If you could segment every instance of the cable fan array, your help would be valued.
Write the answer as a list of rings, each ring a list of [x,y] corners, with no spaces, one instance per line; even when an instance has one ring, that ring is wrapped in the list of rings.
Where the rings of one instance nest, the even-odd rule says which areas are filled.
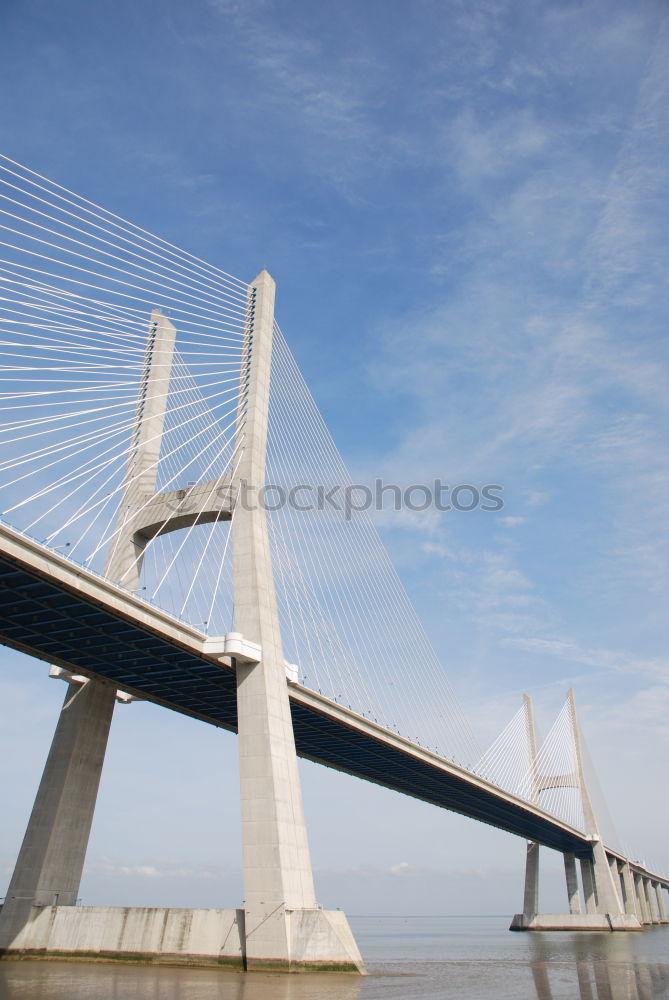
[[[158,308],[176,326],[177,334],[157,470],[157,490],[176,490],[220,477],[235,465],[234,439],[248,285],[6,158],[0,157],[0,445],[0,508],[5,521],[100,573],[115,537],[119,504],[124,490],[139,388],[146,362],[147,338],[152,310]],[[146,548],[141,595],[209,631],[225,631],[230,627],[229,532],[214,523],[156,537]],[[157,389],[147,386],[147,399]]]
[[[576,735],[577,722],[569,696],[546,738],[534,753],[533,720],[528,698],[509,723],[473,768],[474,772],[499,787],[539,805],[544,810],[587,833],[580,783]],[[624,853],[609,812],[582,734],[578,732],[582,758],[584,782],[596,817],[599,831],[608,847]]]
[[[586,787],[588,788],[593,810],[596,817],[600,834],[605,844],[627,857],[635,857],[636,853],[623,846],[610,812],[597,775],[585,738],[581,732],[581,749]],[[660,868],[653,866],[656,871],[662,870]]]
[[[586,831],[579,780],[574,725],[570,704],[567,700],[540,747],[533,753],[534,735],[532,729],[533,721],[526,701],[500,735],[473,768],[474,772],[501,788],[538,805],[544,810],[580,830]]]
[[[247,284],[0,155],[0,510],[3,521],[102,574],[125,526],[122,507],[132,481],[142,407],[160,400],[160,425],[153,440],[151,492],[141,500],[146,507],[154,493],[187,495],[196,486],[213,493],[234,479],[243,448],[237,430],[248,305]],[[353,483],[280,330],[274,325],[265,501],[267,507],[274,576],[286,659],[298,665],[300,682],[386,728],[467,768],[584,831],[585,825],[577,774],[576,722],[567,703],[535,756],[527,703],[482,758],[463,711],[366,510],[343,511],[335,498]],[[233,622],[230,522],[199,523],[199,514],[178,531],[160,532],[172,516],[169,511],[141,554],[140,594],[210,635],[228,632]],[[152,343],[160,318],[176,329],[168,376],[149,377]],[[586,752],[587,785],[594,791],[608,844],[617,843]]]
[[[490,747],[473,767],[474,772],[488,781],[520,797],[528,797],[536,801],[530,786],[528,796],[528,776],[534,772],[534,755],[532,751],[531,725],[526,702],[519,709]]]
[[[521,796],[531,800],[538,794],[538,801],[543,809],[574,827],[587,832],[583,808],[579,777],[574,722],[568,700],[561,710],[538,751],[532,767],[526,776],[519,790]]]
[[[268,504],[277,508],[269,513],[272,556],[286,658],[298,664],[300,681],[313,689],[417,743],[464,765],[470,765],[479,755],[471,728],[367,512],[352,510],[350,520],[325,499],[327,494],[351,486],[351,478],[278,326],[274,329],[267,459]],[[300,486],[290,503],[290,488]]]

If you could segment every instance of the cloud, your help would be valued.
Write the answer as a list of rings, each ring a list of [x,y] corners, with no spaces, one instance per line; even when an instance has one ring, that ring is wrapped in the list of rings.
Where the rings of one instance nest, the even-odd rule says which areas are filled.
[[[659,657],[650,659],[639,657],[625,651],[618,651],[602,648],[585,648],[573,641],[556,638],[522,637],[512,637],[501,640],[505,645],[531,652],[586,666],[591,666],[608,673],[612,672],[662,680],[669,684],[669,659]]]
[[[394,875],[403,875],[408,874],[411,868],[408,862],[403,861],[395,865],[390,868],[390,873]]]
[[[507,112],[495,117],[493,121],[482,122],[472,109],[468,108],[455,117],[450,126],[448,144],[451,151],[451,157],[461,183],[466,187],[479,185],[482,180],[487,180],[517,170],[526,170],[533,159],[543,154],[549,141],[549,133],[528,108]]]
[[[669,87],[666,53],[669,42],[669,18],[665,18],[658,30],[639,91],[631,127],[626,136],[605,193],[603,212],[588,244],[590,267],[589,293],[597,302],[614,294],[618,301],[631,305],[646,305],[650,291],[666,300],[666,271],[668,262],[663,219],[669,168],[668,114],[666,97]]]
[[[281,16],[272,3],[242,4],[228,0],[209,0],[210,6],[233,36],[237,55],[242,53],[246,67],[252,70],[255,85],[246,94],[238,90],[237,99],[255,119],[258,111],[257,89],[261,87],[266,120],[271,118],[292,136],[288,148],[277,150],[279,154],[299,146],[302,167],[318,185],[326,181],[338,190],[339,195],[357,202],[361,198],[356,186],[379,147],[383,145],[386,163],[402,156],[403,141],[394,143],[392,135],[380,127],[377,112],[383,101],[383,84],[388,70],[381,55],[364,41],[364,34],[352,34],[348,45],[333,44],[328,34],[317,31],[309,19]]]
[[[201,863],[194,865],[190,863],[177,860],[160,861],[153,864],[127,864],[107,858],[99,858],[86,863],[85,875],[90,876],[100,876],[106,878],[120,878],[196,880],[215,881],[228,874],[229,867],[225,865]]]

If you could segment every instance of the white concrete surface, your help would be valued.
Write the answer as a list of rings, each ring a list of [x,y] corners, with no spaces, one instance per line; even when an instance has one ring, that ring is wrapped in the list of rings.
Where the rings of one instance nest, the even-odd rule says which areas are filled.
[[[243,964],[243,911],[216,909],[199,910],[182,909],[60,906],[32,907],[23,927],[6,946],[8,957],[22,953],[47,952],[49,956],[98,959],[115,959],[182,962],[186,964]]]
[[[572,852],[565,852],[563,856],[569,908],[569,913],[573,915],[581,913],[581,905],[575,857]]]
[[[5,947],[26,918],[27,911],[33,903],[40,905],[52,904],[71,905],[76,902],[95,806],[110,724],[116,697],[116,686],[97,680],[82,685],[74,682],[68,685],[64,703],[21,848],[0,916],[0,948]]]
[[[636,918],[628,915],[591,913],[584,914],[540,914],[527,921],[522,914],[517,914],[513,919],[510,930],[536,931],[582,930],[587,931],[601,930],[610,931],[635,931],[643,929]]]
[[[120,961],[192,965],[229,965],[254,971],[273,969],[283,971],[326,970],[356,972],[365,971],[345,916],[341,911],[281,909],[267,916],[276,942],[286,933],[288,949],[247,960],[244,909],[208,909],[45,906],[30,908],[23,924],[3,950],[2,958],[39,957],[79,960]]]

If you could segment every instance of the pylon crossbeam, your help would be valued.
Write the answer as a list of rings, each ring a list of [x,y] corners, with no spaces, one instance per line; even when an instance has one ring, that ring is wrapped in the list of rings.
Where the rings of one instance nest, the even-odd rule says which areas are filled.
[[[535,780],[538,792],[559,788],[580,788],[579,778],[577,774],[573,772],[568,774],[546,775],[537,776]]]
[[[146,499],[141,510],[132,521],[132,530],[145,544],[153,538],[196,525],[201,525],[231,520],[234,503],[231,493],[232,474],[227,474],[222,477],[194,485],[188,488],[156,493]]]

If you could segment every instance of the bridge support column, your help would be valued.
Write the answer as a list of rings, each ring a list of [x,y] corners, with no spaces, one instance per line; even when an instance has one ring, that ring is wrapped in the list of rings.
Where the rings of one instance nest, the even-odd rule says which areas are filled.
[[[642,923],[642,917],[638,905],[633,876],[628,861],[622,863],[622,876],[624,899],[625,913],[636,916]]]
[[[8,948],[26,922],[32,906],[76,905],[117,689],[103,681],[91,680],[82,685],[69,683],[66,696],[23,842],[0,916],[0,949]]]
[[[565,871],[569,909],[569,914],[581,914],[581,907],[577,874],[575,856],[572,852],[566,852],[563,854]]]
[[[659,916],[657,913],[655,895],[652,888],[652,884],[650,878],[644,876],[643,881],[643,889],[647,903],[649,918],[651,923],[659,923]]]
[[[524,920],[530,921],[539,911],[539,873],[540,847],[538,843],[531,841],[527,841],[525,880],[523,911]]]
[[[581,873],[585,903],[586,913],[591,914],[597,912],[597,903],[595,893],[595,884],[592,858],[580,858]]]
[[[655,882],[654,885],[656,896],[657,907],[660,921],[662,923],[667,923],[668,921],[662,885],[659,882]]]
[[[607,914],[611,917],[622,917],[624,912],[621,902],[621,894],[615,882],[619,882],[617,875],[617,867],[615,881],[610,863],[600,839],[593,844],[593,870],[595,886],[596,912]]]
[[[637,873],[634,873],[634,881],[638,906],[642,923],[647,924],[651,923],[647,900],[643,883],[643,879],[641,875]]]
[[[613,856],[607,856],[609,867],[611,874],[611,879],[616,891],[617,896],[621,904],[623,904],[622,887],[617,858]]]

